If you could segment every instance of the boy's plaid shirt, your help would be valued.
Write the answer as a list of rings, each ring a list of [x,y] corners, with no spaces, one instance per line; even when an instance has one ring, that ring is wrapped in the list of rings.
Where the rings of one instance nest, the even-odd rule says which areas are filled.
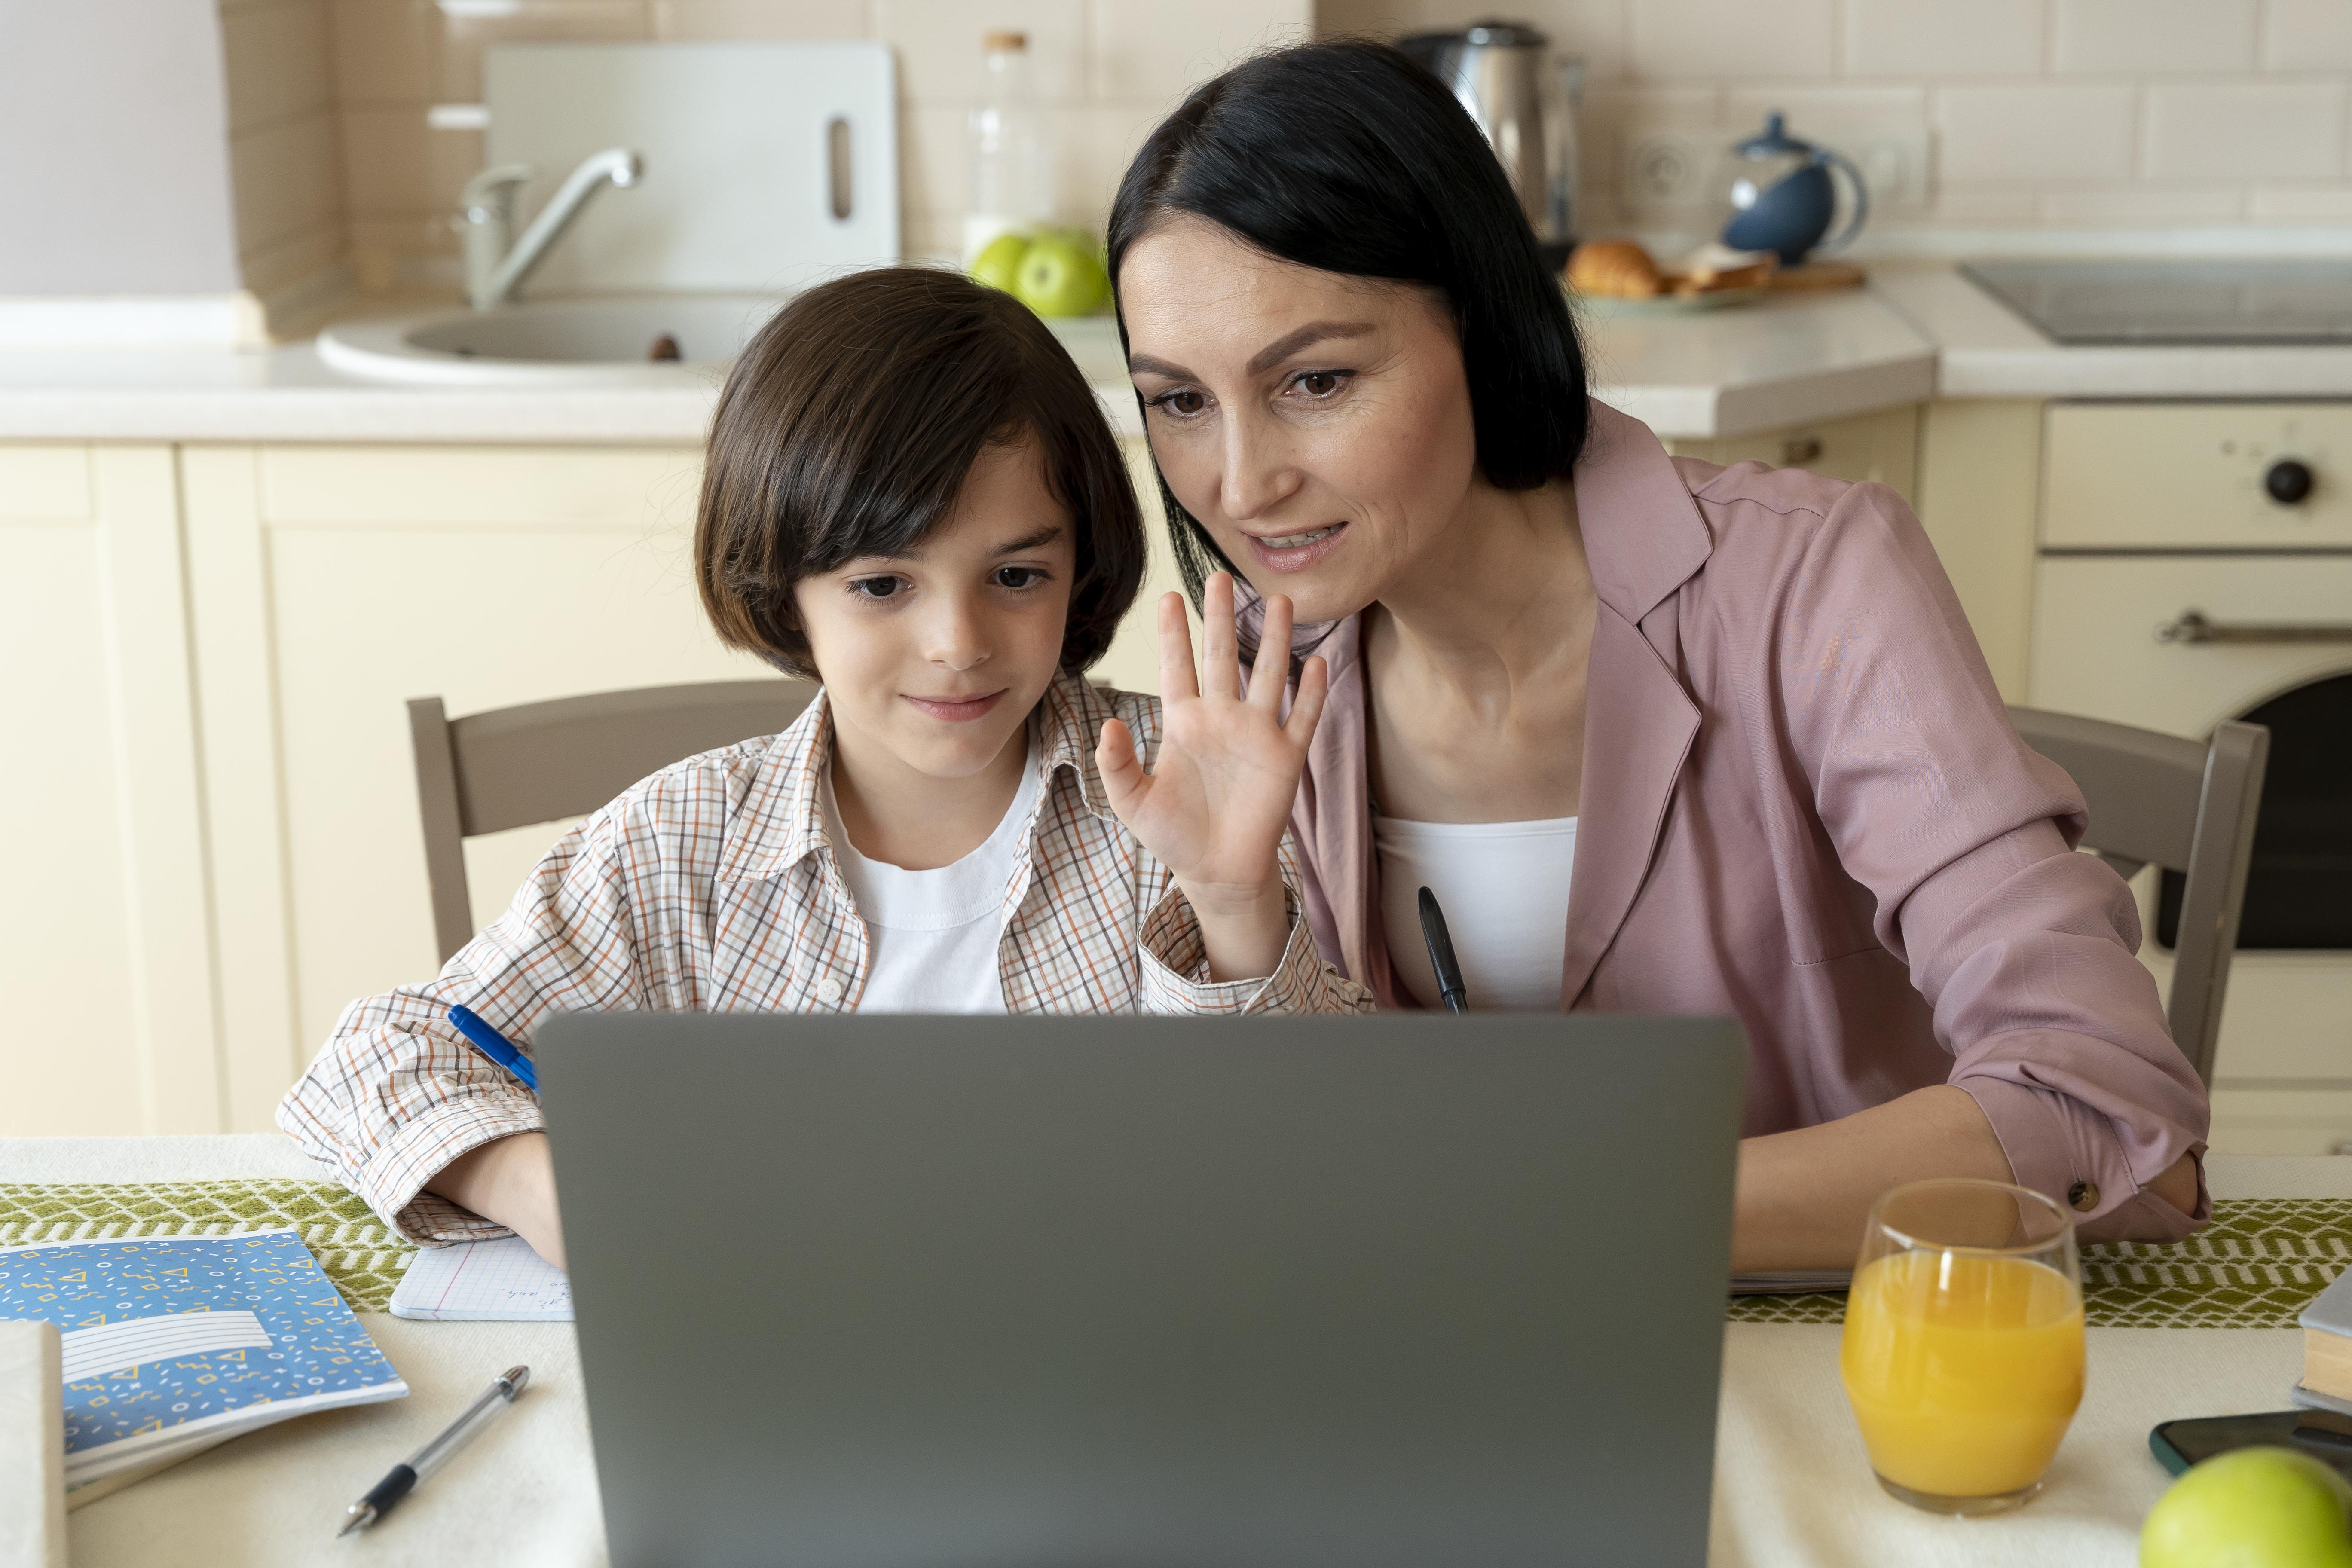
[[[540,1020],[554,1011],[846,1012],[856,1009],[868,970],[868,937],[824,835],[818,784],[832,747],[828,705],[822,693],[789,730],[681,762],[633,786],[556,844],[505,913],[451,959],[436,980],[355,1002],[277,1113],[279,1125],[405,1236],[430,1243],[505,1235],[504,1229],[422,1189],[446,1165],[483,1142],[543,1127],[538,1101],[511,1077],[467,1047],[445,1015],[464,1003],[527,1051]],[[1009,1013],[1370,1013],[1370,995],[1320,960],[1298,900],[1291,846],[1282,847],[1293,917],[1289,945],[1270,979],[1211,984],[1197,925],[1167,869],[1115,819],[1092,756],[1104,721],[1121,717],[1152,763],[1161,730],[1157,699],[1104,691],[1065,673],[1040,703],[1042,763],[1048,770],[1003,906],[1008,917],[998,952],[1003,996]]]

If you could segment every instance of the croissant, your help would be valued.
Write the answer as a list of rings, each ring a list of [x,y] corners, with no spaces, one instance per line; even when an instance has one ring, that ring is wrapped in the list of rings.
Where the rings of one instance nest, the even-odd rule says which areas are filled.
[[[1570,254],[1566,272],[1569,287],[1582,294],[1603,298],[1644,299],[1656,297],[1664,286],[1660,272],[1647,251],[1636,241],[1605,240],[1580,244]]]

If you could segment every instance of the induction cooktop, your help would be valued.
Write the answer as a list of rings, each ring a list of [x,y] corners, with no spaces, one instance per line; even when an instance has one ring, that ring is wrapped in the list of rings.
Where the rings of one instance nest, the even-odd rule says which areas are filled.
[[[2065,344],[2352,344],[2352,260],[2201,260],[2156,261],[2029,261],[1970,263],[1960,268],[1962,273],[2055,342]]]

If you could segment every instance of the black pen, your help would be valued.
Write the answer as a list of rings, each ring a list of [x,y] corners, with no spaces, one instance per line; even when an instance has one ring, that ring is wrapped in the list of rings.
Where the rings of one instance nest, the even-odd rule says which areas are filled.
[[[1424,885],[1418,891],[1419,918],[1444,1006],[1455,1015],[1467,1012],[1466,993],[1444,914],[1433,891]]]
[[[530,1374],[528,1365],[516,1365],[499,1377],[467,1409],[408,1460],[397,1466],[362,1499],[347,1509],[347,1519],[338,1537],[371,1526],[434,1471],[496,1413],[513,1402],[527,1388]]]

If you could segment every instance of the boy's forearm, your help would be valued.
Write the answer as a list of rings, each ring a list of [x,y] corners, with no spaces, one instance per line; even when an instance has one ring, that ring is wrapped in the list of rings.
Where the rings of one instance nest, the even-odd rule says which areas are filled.
[[[1278,879],[1267,888],[1237,894],[1228,889],[1194,889],[1178,883],[1198,922],[1211,981],[1219,983],[1270,977],[1277,970],[1289,940],[1291,924],[1287,896]]]
[[[528,1132],[504,1137],[475,1148],[446,1166],[426,1185],[426,1189],[520,1235],[544,1259],[560,1268],[566,1265],[549,1145],[544,1132]]]

